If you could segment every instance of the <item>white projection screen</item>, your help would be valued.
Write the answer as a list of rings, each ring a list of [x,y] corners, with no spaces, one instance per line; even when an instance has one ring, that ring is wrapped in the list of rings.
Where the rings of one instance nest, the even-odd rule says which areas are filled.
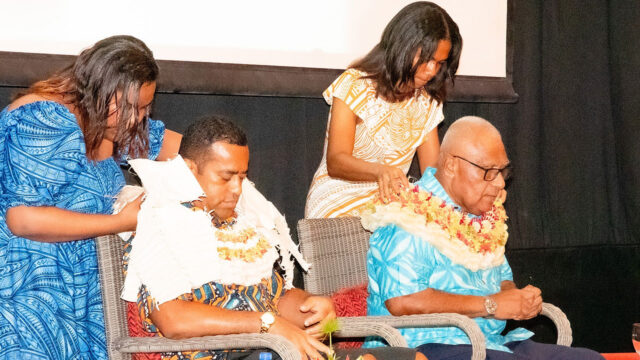
[[[207,72],[207,64],[215,64],[230,71],[264,71],[306,74],[320,86],[356,59],[364,55],[377,43],[386,24],[402,8],[413,0],[227,0],[139,1],[125,0],[96,1],[64,0],[3,0],[3,20],[0,24],[0,52],[75,55],[99,39],[116,34],[129,34],[144,40],[160,61],[163,69],[170,65],[184,70],[185,64],[193,64],[190,75],[199,70]],[[517,95],[512,91],[508,17],[509,0],[433,0],[446,9],[459,26],[464,45],[452,101],[516,101]],[[198,92],[220,92],[202,83],[192,88],[187,84],[179,84],[180,78],[167,81],[171,91]],[[319,97],[322,89],[309,85],[293,95]],[[252,85],[232,86],[231,93],[253,93]],[[483,92],[501,83],[495,94]],[[466,90],[466,95],[459,91],[460,86]],[[244,76],[230,76],[242,80]]]

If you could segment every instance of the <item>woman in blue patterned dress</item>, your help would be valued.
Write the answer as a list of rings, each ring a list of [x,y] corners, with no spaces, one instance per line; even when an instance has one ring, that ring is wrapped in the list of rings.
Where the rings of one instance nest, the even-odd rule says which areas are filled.
[[[177,152],[181,135],[165,129],[162,123],[147,118],[155,90],[158,68],[151,52],[142,41],[129,36],[115,36],[100,41],[82,52],[73,64],[48,79],[36,83],[0,113],[0,359],[107,359],[105,334],[94,237],[134,229],[140,201],[132,203],[117,215],[111,215],[113,199],[125,183],[120,167],[121,159],[145,156],[164,160]]]

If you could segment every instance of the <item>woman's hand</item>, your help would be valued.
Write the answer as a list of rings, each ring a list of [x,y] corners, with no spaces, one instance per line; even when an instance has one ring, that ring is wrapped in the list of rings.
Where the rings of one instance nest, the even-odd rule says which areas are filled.
[[[310,316],[305,319],[304,323],[306,333],[318,339],[322,338],[324,334],[322,331],[322,326],[329,320],[335,319],[336,317],[335,309],[332,301],[328,297],[318,296],[309,296],[300,307],[299,310],[304,313],[310,313]]]
[[[140,210],[140,207],[144,199],[144,194],[142,194],[127,204],[118,214],[114,215],[118,217],[120,224],[123,228],[117,232],[131,231],[135,231],[137,224],[137,217]]]
[[[381,197],[384,202],[388,202],[394,194],[399,194],[402,189],[410,186],[409,182],[403,171],[395,167],[387,165],[379,164],[377,172],[377,181]]]

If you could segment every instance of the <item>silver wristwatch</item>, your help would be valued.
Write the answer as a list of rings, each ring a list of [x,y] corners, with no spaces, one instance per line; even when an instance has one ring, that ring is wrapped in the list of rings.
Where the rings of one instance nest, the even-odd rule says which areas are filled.
[[[488,314],[489,315],[494,316],[498,306],[497,303],[490,297],[485,297],[484,300],[484,305],[485,309]]]

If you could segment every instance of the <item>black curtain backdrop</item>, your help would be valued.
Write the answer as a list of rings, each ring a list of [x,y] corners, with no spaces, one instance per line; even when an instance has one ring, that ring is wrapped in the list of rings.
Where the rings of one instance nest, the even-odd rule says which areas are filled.
[[[510,237],[507,250],[517,284],[532,283],[542,289],[545,300],[561,306],[571,320],[574,331],[574,346],[591,346],[600,351],[632,351],[629,335],[631,323],[640,321],[640,216],[640,189],[638,185],[640,150],[637,138],[640,134],[639,81],[640,57],[640,1],[590,1],[565,0],[561,1],[515,1],[514,66],[514,87],[519,96],[518,104],[448,104],[446,111],[447,118],[441,130],[461,115],[474,114],[487,118],[499,128],[517,172],[508,189],[507,211],[510,216]],[[550,335],[544,320],[536,319],[528,324],[547,340]]]
[[[507,210],[510,217],[510,237],[507,246],[507,255],[519,285],[530,283],[542,288],[544,300],[562,307],[572,324],[575,346],[586,346],[602,352],[631,352],[631,323],[640,321],[640,190],[638,179],[640,175],[640,107],[640,0],[585,1],[573,0],[541,1],[514,1],[514,87],[519,96],[517,104],[449,103],[445,106],[446,119],[440,129],[442,135],[451,122],[463,115],[479,115],[491,121],[501,132],[516,173],[508,188]],[[321,157],[329,107],[320,99],[284,97],[161,94],[156,95],[153,117],[164,120],[169,128],[182,132],[196,117],[212,113],[226,115],[247,129],[251,148],[250,176],[260,190],[284,212],[294,233],[297,220],[302,218],[307,189]],[[553,325],[543,317],[526,322],[526,327],[535,331],[537,340],[553,342],[555,334]],[[0,107],[8,104],[13,88],[0,87]],[[510,322],[510,328],[523,325]]]
[[[640,57],[640,1],[592,1],[564,0],[560,1],[515,1],[514,87],[519,96],[518,104],[448,104],[445,111],[447,118],[441,132],[459,116],[470,114],[482,116],[493,122],[501,131],[510,157],[516,168],[516,174],[508,188],[507,210],[510,217],[510,235],[507,251],[518,284],[532,283],[542,289],[545,300],[562,306],[573,324],[575,346],[590,346],[600,351],[632,351],[629,335],[630,323],[640,321],[640,230],[640,189],[638,185],[640,150],[637,138],[640,134],[639,81]],[[544,321],[529,321],[539,334],[546,334]]]

